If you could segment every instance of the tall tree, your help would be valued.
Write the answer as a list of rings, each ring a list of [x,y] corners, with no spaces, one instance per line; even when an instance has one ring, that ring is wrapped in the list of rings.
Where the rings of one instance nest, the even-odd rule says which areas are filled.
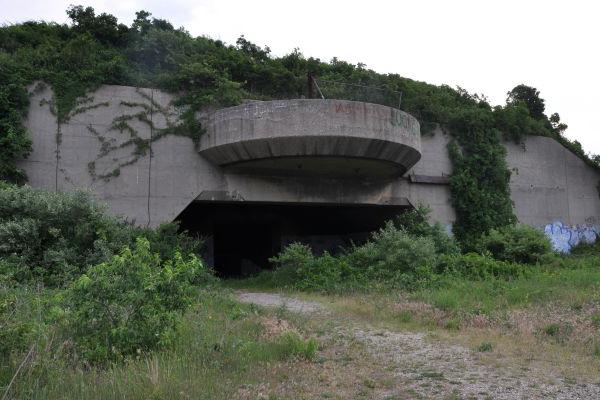
[[[545,109],[545,103],[544,99],[540,98],[540,92],[535,88],[522,84],[520,84],[507,93],[507,104],[515,104],[518,102],[523,102],[528,109],[531,116],[532,117],[537,120],[543,120],[547,118],[544,113]]]

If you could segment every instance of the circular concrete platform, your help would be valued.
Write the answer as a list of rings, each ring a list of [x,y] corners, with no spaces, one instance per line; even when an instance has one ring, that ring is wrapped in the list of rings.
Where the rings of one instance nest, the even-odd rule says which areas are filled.
[[[320,165],[330,173],[346,173],[356,167],[371,174],[403,174],[421,158],[420,129],[418,121],[407,113],[390,107],[374,104],[341,100],[294,99],[262,102],[254,101],[238,106],[218,110],[205,117],[204,123],[207,131],[201,138],[199,152],[211,162],[221,166],[233,166],[250,171],[262,168],[285,171],[298,168],[301,164],[310,165],[310,170],[319,171]]]

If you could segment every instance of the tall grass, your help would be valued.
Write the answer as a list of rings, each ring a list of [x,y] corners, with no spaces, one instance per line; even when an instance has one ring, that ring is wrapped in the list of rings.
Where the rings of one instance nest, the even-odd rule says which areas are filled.
[[[490,277],[483,280],[468,280],[459,277],[447,276],[441,278],[437,285],[417,290],[410,296],[416,299],[421,300],[447,311],[487,314],[512,307],[523,307],[550,302],[556,302],[568,304],[600,301],[600,258],[595,256],[584,258],[568,258],[561,262],[562,266],[541,266],[537,268],[532,268],[529,273],[509,280]]]
[[[295,333],[287,333],[271,340],[264,338],[259,316],[262,312],[253,307],[239,304],[220,289],[201,293],[198,304],[191,312],[187,313],[178,339],[171,348],[145,355],[105,368],[89,367],[85,365],[71,366],[65,361],[46,356],[38,348],[34,359],[28,363],[14,383],[8,398],[47,399],[157,399],[182,398],[205,399],[230,399],[236,397],[236,391],[244,384],[250,384],[259,380],[271,363],[295,357],[310,359],[315,355],[317,345],[315,339],[305,340]],[[0,392],[7,386],[7,378],[13,374],[5,373],[0,384]],[[16,370],[18,357],[11,364],[11,373]]]

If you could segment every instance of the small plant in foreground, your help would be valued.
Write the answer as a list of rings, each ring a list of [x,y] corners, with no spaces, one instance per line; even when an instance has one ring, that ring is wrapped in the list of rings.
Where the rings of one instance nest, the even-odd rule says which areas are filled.
[[[368,388],[371,389],[375,389],[376,387],[376,382],[371,379],[368,378],[363,380],[363,385]]]
[[[296,332],[288,331],[282,334],[279,339],[279,343],[283,345],[290,356],[296,356],[311,361],[314,359],[319,346],[316,339],[312,338],[305,340]]]
[[[591,322],[593,326],[599,329],[600,329],[600,312],[595,312],[591,317]]]
[[[595,357],[600,358],[600,345],[596,345],[595,344],[593,353]]]
[[[445,322],[444,327],[445,328],[449,330],[451,330],[458,331],[460,328],[460,322],[458,319],[454,318]]]
[[[560,331],[560,325],[556,323],[552,323],[550,324],[545,326],[543,330],[546,335],[549,336],[554,337],[558,336],[558,335]]]
[[[574,328],[572,324],[568,323],[558,324],[560,323],[552,323],[546,326],[545,326],[543,330],[544,334],[548,336],[553,338],[556,342],[561,343],[566,342],[573,331]]]
[[[478,346],[477,351],[480,352],[490,352],[493,350],[493,346],[492,343],[488,342],[483,342]]]
[[[412,321],[413,320],[413,316],[411,312],[406,310],[402,311],[401,311],[398,316],[399,321],[403,323],[408,323]]]
[[[582,311],[584,305],[579,302],[575,302],[570,305],[570,309],[573,311],[578,312]]]

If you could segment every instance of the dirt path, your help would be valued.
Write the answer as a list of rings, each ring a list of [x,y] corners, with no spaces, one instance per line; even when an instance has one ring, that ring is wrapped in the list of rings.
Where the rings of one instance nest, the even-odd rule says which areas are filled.
[[[324,310],[324,307],[320,303],[304,301],[298,299],[287,297],[278,294],[251,292],[241,292],[236,295],[239,301],[246,303],[252,303],[258,305],[269,307],[282,307],[288,309],[289,311],[303,313],[310,313]]]
[[[525,368],[487,365],[480,360],[479,354],[465,347],[429,340],[425,333],[395,332],[341,322],[336,330],[365,345],[367,352],[376,360],[378,365],[387,365],[386,370],[393,371],[394,381],[385,396],[376,396],[368,398],[406,398],[406,393],[412,393],[412,398],[441,399],[457,398],[494,399],[600,399],[600,383],[576,383],[535,368]],[[325,306],[315,302],[308,302],[276,294],[246,293],[238,293],[238,299],[243,302],[266,306],[285,307],[290,311],[306,314],[325,311]],[[399,390],[401,397],[393,396],[395,385]]]

